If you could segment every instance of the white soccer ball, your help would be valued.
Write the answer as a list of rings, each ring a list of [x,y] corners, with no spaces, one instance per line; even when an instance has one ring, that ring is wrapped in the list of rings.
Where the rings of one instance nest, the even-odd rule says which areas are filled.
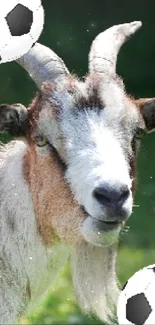
[[[140,270],[133,275],[127,282],[124,286],[120,294],[117,307],[117,313],[118,321],[119,325],[148,325],[155,325],[155,264],[146,267]]]
[[[15,60],[27,53],[39,38],[43,29],[44,23],[44,10],[42,6],[41,0],[0,0],[0,63],[3,63]]]

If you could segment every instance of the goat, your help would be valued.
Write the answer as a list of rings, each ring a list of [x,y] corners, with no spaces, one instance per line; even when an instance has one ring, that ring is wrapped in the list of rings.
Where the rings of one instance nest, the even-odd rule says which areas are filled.
[[[26,54],[16,62],[26,69],[37,86],[38,90],[35,98],[27,109],[21,104],[1,104],[0,109],[0,133],[10,134],[14,139],[9,144],[0,146],[0,321],[4,324],[11,324],[16,323],[20,316],[39,301],[39,297],[45,292],[54,280],[58,272],[71,254],[71,264],[73,281],[79,305],[83,311],[89,314],[95,314],[102,320],[107,322],[112,319],[113,312],[118,299],[119,287],[116,276],[115,267],[119,235],[126,221],[131,214],[136,186],[136,165],[138,149],[142,134],[153,130],[155,126],[155,98],[135,100],[126,94],[122,79],[116,75],[116,61],[119,50],[125,41],[141,27],[141,22],[132,22],[111,27],[96,37],[92,44],[89,55],[89,73],[82,82],[70,74],[64,63],[53,51],[38,43]]]

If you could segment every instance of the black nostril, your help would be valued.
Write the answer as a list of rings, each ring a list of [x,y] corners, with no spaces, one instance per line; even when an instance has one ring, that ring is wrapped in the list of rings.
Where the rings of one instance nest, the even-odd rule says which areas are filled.
[[[130,192],[128,188],[128,186],[124,185],[116,189],[108,187],[109,186],[100,186],[96,188],[93,192],[93,194],[96,199],[100,204],[108,206],[115,206],[122,205],[128,198],[130,194]]]

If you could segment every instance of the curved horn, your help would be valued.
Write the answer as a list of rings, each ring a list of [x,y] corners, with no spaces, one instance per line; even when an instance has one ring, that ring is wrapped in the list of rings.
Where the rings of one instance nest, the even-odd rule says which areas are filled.
[[[89,71],[92,72],[96,72],[108,77],[114,76],[116,72],[116,65],[118,52],[125,41],[127,41],[129,37],[137,31],[142,25],[143,24],[139,21],[135,21],[135,22],[117,25],[114,26],[99,34],[92,43],[89,55]]]
[[[40,89],[43,82],[46,81],[52,81],[56,79],[61,76],[61,77],[65,76],[70,73],[69,72],[61,58],[60,58],[51,50],[45,46],[42,45],[38,43],[36,43],[31,50],[19,59],[15,61],[22,66],[29,74],[36,84],[39,89]]]

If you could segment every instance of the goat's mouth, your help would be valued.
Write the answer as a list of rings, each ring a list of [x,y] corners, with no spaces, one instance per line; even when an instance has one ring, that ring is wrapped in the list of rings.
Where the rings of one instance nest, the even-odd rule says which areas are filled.
[[[122,222],[116,221],[106,221],[99,219],[93,218],[97,221],[101,221],[100,222],[103,227],[105,231],[109,231],[115,228],[115,227],[119,227],[117,226],[122,224]]]
[[[105,231],[108,231],[115,228],[116,227],[118,227],[120,225],[121,228],[123,228],[125,224],[125,221],[117,220],[104,220],[100,218],[95,218],[97,217],[92,216],[87,212],[83,206],[81,206],[81,208],[83,211],[86,217],[87,219],[87,217],[91,217],[91,218],[95,219],[95,220],[100,222],[101,228],[104,228]]]
[[[96,246],[109,246],[117,242],[119,238],[119,234],[125,223],[124,221],[106,221],[97,219],[91,216],[85,211],[85,213],[86,217],[82,223],[81,228],[81,232],[86,241],[87,241]]]

